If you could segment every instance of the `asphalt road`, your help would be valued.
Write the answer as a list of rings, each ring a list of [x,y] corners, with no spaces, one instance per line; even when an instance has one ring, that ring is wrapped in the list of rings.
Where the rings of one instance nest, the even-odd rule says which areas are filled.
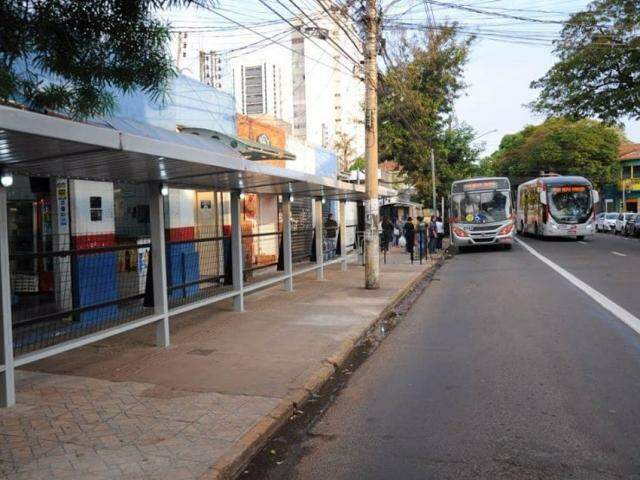
[[[640,336],[609,311],[517,244],[512,251],[485,251],[460,254],[447,262],[405,319],[359,369],[333,405],[318,422],[303,446],[306,453],[288,472],[279,472],[278,478],[323,479],[640,479]],[[585,242],[524,240],[531,246],[633,314],[640,317],[640,242],[601,234]]]

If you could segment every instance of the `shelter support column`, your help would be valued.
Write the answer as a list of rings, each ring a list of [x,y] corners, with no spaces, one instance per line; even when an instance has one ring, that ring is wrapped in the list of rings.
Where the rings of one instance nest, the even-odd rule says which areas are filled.
[[[232,274],[233,290],[238,294],[234,298],[234,309],[241,312],[244,311],[243,276],[243,253],[242,242],[241,207],[241,200],[239,192],[235,191],[230,194],[231,226],[231,232]]]
[[[347,257],[346,230],[346,201],[342,200],[339,203],[339,217],[340,221],[339,228],[340,245],[341,259],[341,271],[347,271]]]
[[[324,269],[323,265],[324,261],[323,236],[324,227],[323,226],[322,207],[322,203],[321,199],[314,199],[315,219],[315,236],[316,258],[316,262],[318,266],[316,270],[316,276],[317,280],[324,280]]]
[[[5,188],[0,186],[0,307],[1,319],[0,342],[0,362],[3,369],[0,373],[0,407],[9,407],[15,405],[15,385],[14,370],[11,299],[8,236],[7,201],[7,193]]]
[[[170,337],[168,307],[166,253],[165,236],[164,213],[164,198],[161,193],[161,185],[153,182],[150,186],[149,199],[150,208],[151,252],[153,283],[154,314],[163,316],[156,325],[156,346],[167,347],[170,345]]]
[[[284,282],[284,286],[285,290],[290,292],[293,291],[293,284],[292,247],[291,202],[288,195],[284,195],[282,205],[283,238],[283,253],[284,257],[283,262],[285,275],[287,276]]]

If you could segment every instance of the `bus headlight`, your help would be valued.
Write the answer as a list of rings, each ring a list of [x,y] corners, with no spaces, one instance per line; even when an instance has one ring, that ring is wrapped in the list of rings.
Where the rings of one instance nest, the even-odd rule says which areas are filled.
[[[465,238],[469,236],[468,235],[466,231],[461,228],[457,226],[453,226],[453,232],[457,237],[461,237]]]
[[[498,237],[499,236],[509,235],[512,232],[513,228],[513,223],[510,223],[502,228],[498,233]]]

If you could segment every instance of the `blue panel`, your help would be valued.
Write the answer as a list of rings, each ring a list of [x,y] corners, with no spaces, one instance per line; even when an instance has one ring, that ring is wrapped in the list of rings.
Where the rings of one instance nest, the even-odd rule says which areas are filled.
[[[167,250],[167,280],[168,286],[180,285],[199,280],[200,276],[199,267],[199,256],[194,243],[181,243],[179,244],[169,244]],[[174,289],[170,292],[169,298],[176,299],[191,296],[199,291],[199,285],[196,284]]]
[[[118,105],[113,116],[129,119],[174,131],[177,125],[215,130],[227,134],[236,135],[236,108],[234,96],[182,75],[180,75],[170,82],[167,98],[164,103],[153,100],[149,94],[139,91],[133,91],[129,93],[114,92]]]
[[[187,252],[183,253],[183,275],[186,283],[187,283],[199,280],[200,276],[199,269],[199,254],[196,250],[192,252]],[[199,290],[199,284],[194,284],[186,287],[184,290],[185,296],[188,297],[196,294]]]
[[[103,253],[79,256],[74,262],[73,273],[73,292],[75,309],[116,300],[118,299],[117,286],[117,257],[115,252]],[[83,328],[104,323],[117,317],[118,308],[116,304],[87,311],[80,314],[79,328]]]
[[[337,178],[337,158],[335,153],[325,149],[317,147],[315,149],[316,175],[333,178]]]

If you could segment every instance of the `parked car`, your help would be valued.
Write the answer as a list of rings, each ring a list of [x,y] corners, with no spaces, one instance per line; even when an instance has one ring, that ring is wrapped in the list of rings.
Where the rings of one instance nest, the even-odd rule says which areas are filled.
[[[609,232],[614,230],[616,221],[619,215],[619,212],[609,212],[607,213],[603,213],[599,214],[596,218],[596,230],[602,232]]]
[[[618,233],[622,234],[624,232],[627,221],[633,213],[620,213],[618,216],[617,220],[615,221],[614,234],[618,234]]]
[[[636,214],[631,214],[627,219],[625,225],[625,227],[622,233],[626,236],[633,236],[635,232],[636,224],[636,223],[638,219],[638,215]]]
[[[640,237],[640,214],[635,214],[633,218],[628,220],[625,232],[625,235],[637,237]]]

